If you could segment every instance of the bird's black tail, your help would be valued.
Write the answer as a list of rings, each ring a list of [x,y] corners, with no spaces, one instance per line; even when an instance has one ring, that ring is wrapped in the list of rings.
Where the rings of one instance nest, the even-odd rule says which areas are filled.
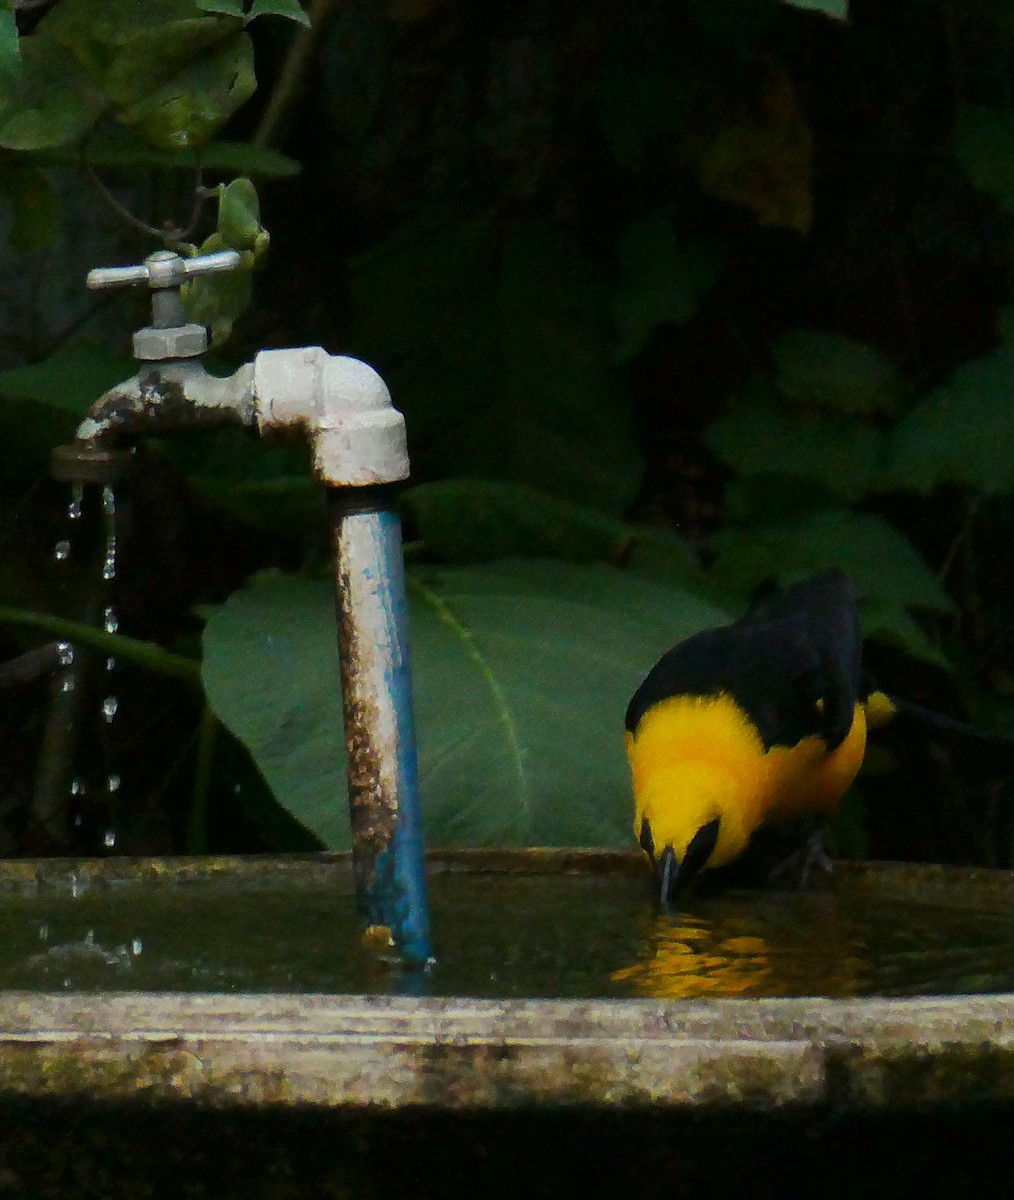
[[[895,719],[910,719],[926,726],[960,736],[973,738],[996,745],[1008,746],[1014,750],[1014,737],[982,729],[920,705],[879,691],[873,691],[863,700],[868,727],[874,729],[882,727]]]

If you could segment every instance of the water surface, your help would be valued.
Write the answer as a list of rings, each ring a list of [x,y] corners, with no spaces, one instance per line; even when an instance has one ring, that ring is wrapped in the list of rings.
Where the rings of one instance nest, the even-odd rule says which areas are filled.
[[[896,996],[1014,991],[1014,914],[998,905],[879,898],[843,879],[820,893],[737,891],[690,899],[679,912],[658,913],[645,879],[635,874],[578,874],[436,873],[429,882],[437,962],[422,982],[360,950],[349,873],[315,870],[304,877],[294,874],[174,880],[119,881],[97,886],[76,880],[38,895],[10,890],[0,896],[0,988],[42,990],[216,991],[373,993],[414,989],[437,995],[507,998],[802,996]]]

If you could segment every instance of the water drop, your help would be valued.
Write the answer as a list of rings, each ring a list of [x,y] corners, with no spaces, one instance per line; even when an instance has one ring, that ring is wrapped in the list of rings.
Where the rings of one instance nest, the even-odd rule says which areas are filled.
[[[103,839],[104,848],[110,849],[115,848],[117,841],[117,834],[115,830],[111,828],[106,830]]]
[[[102,711],[104,718],[107,723],[111,722],[115,716],[118,708],[118,698],[114,696],[107,696],[102,703]]]
[[[119,624],[117,615],[113,606],[107,606],[104,611],[104,629],[106,633],[112,634],[117,632]]]
[[[71,677],[69,678],[65,678],[60,681],[60,691],[64,693],[69,693],[75,690],[75,680]]]
[[[105,665],[107,672],[113,671],[116,666],[116,659],[112,656],[107,657]]]
[[[116,560],[117,550],[115,493],[110,485],[104,485],[102,493],[102,505],[104,517],[106,539],[105,558],[102,575],[104,580],[109,581],[115,578],[117,565]]]
[[[71,547],[68,539],[62,539],[55,544],[54,553],[54,558],[58,561],[65,561],[69,559]]]
[[[94,929],[89,929],[86,934],[83,940],[85,945],[90,946],[94,945],[95,936],[94,933]]]
[[[69,667],[73,665],[75,656],[74,648],[71,644],[64,642],[60,642],[57,646],[58,664],[62,667]]]
[[[82,483],[77,483],[72,486],[71,500],[68,505],[67,515],[70,520],[80,520],[82,513],[82,504],[84,491],[84,487]]]
[[[45,941],[49,939],[49,927],[45,924],[39,925],[38,934],[40,940]]]
[[[72,795],[78,795],[83,794],[85,790],[85,786],[83,782],[80,778],[76,778],[72,781],[70,790]]]
[[[131,941],[130,948],[131,954],[136,957],[141,954],[143,947],[141,938],[135,938]]]
[[[111,793],[118,791],[121,784],[121,777],[117,774],[110,774],[107,779],[107,790]]]

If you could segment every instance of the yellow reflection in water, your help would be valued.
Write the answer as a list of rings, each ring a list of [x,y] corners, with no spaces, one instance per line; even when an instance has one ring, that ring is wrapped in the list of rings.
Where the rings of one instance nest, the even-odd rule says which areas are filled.
[[[798,920],[792,920],[793,897],[784,897],[786,908],[775,921],[727,914],[712,918],[684,913],[654,914],[646,923],[643,946],[636,962],[611,973],[612,981],[628,985],[634,994],[658,998],[812,995],[845,996],[856,995],[865,965],[856,936],[829,906],[815,912],[797,912]]]

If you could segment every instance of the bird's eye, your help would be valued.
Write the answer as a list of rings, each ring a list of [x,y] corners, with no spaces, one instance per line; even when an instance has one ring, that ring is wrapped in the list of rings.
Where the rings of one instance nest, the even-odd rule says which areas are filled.
[[[639,844],[642,849],[652,860],[654,856],[654,845],[649,820],[645,817],[642,821],[639,838]]]

